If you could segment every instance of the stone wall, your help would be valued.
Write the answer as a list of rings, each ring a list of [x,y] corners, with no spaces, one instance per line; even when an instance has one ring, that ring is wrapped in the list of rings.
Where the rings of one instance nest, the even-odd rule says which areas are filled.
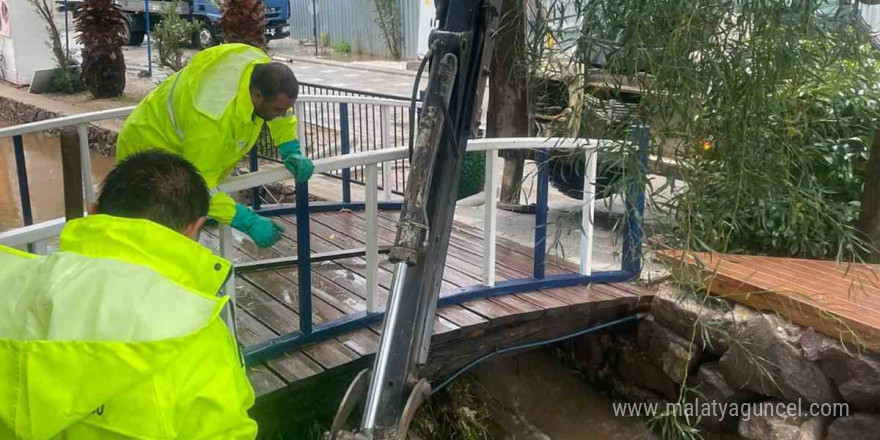
[[[783,318],[712,297],[699,302],[671,285],[663,285],[655,297],[650,315],[629,331],[593,335],[568,342],[565,348],[575,367],[584,372],[589,380],[610,390],[623,400],[660,403],[665,410],[667,402],[689,403],[691,409],[701,410],[698,425],[705,433],[720,432],[750,440],[827,440],[880,438],[880,355],[844,345],[813,330],[792,324]],[[705,413],[711,407],[715,408],[714,414]]]
[[[63,115],[29,104],[17,101],[6,97],[0,96],[0,121],[12,124],[21,124],[34,122],[61,117]],[[115,131],[91,124],[89,127],[89,138],[90,148],[110,157],[115,156],[115,150],[116,140],[118,133]]]

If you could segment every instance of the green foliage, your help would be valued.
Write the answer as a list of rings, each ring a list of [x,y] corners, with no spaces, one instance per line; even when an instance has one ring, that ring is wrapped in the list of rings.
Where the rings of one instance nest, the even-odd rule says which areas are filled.
[[[540,14],[532,30],[544,44],[532,44],[530,53],[544,74],[565,77],[587,96],[586,85],[599,80],[611,83],[617,93],[603,100],[583,99],[573,113],[580,137],[595,134],[595,116],[609,110],[608,104],[618,102],[625,86],[643,89],[641,100],[631,104],[632,118],[652,125],[654,153],[674,157],[680,166],[685,185],[678,185],[672,201],[655,203],[655,209],[669,209],[676,221],[670,237],[672,245],[689,249],[851,259],[865,246],[853,225],[858,213],[866,146],[878,117],[878,65],[869,46],[868,33],[855,10],[845,8],[828,15],[824,0],[805,0],[797,2],[746,0],[573,0],[555,2]]]
[[[401,57],[400,45],[401,39],[401,33],[400,28],[401,22],[399,9],[397,0],[373,0],[375,7],[376,18],[375,21],[381,30],[386,41],[386,44],[393,58],[398,59]]]
[[[465,154],[463,161],[458,190],[457,199],[460,200],[478,193],[483,189],[485,178],[485,154],[481,152],[470,152]]]
[[[192,42],[193,35],[201,30],[201,24],[195,21],[191,22],[177,13],[181,0],[176,0],[166,5],[162,13],[162,20],[151,33],[156,42],[160,64],[175,71],[182,69],[186,63],[183,57],[183,49]]]
[[[81,70],[73,59],[68,56],[61,43],[60,34],[53,17],[51,3],[46,0],[28,0],[33,6],[38,14],[45,23],[45,29],[48,34],[47,46],[51,49],[55,60],[56,68],[50,81],[49,91],[53,93],[58,93],[71,94],[81,92],[85,90],[85,85],[81,77]]]
[[[81,71],[78,66],[70,65],[64,68],[56,68],[51,76],[49,91],[53,93],[59,93],[70,94],[82,92],[86,89],[81,76]]]
[[[329,34],[325,32],[321,32],[319,35],[319,39],[320,45],[325,47],[329,46]]]
[[[61,43],[60,34],[55,22],[52,7],[52,2],[45,0],[28,0],[42,20],[45,22],[45,29],[48,34],[47,46],[51,49],[55,59],[56,67],[61,68],[72,64],[72,60],[67,55]]]
[[[334,46],[334,51],[338,53],[349,54],[353,51],[350,44],[346,42],[342,42]]]

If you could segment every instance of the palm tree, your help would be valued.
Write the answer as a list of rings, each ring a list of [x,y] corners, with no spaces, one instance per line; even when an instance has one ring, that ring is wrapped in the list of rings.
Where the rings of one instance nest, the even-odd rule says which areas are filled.
[[[80,33],[79,40],[83,45],[82,77],[86,86],[95,98],[103,98],[116,97],[122,95],[126,82],[125,73],[126,69],[121,47],[125,42],[123,35],[125,17],[119,8],[110,0],[86,0],[81,13],[76,22],[76,28]]]
[[[262,0],[226,0],[223,4],[221,18],[218,23],[225,43],[243,43],[265,49],[266,43],[264,32],[265,22],[264,18],[265,6]]]

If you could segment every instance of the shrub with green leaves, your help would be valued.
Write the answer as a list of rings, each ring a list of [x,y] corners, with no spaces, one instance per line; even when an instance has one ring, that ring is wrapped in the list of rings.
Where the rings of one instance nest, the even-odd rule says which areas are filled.
[[[186,64],[183,55],[184,48],[190,44],[194,35],[202,28],[199,22],[191,22],[177,13],[181,0],[175,0],[165,5],[161,21],[151,33],[156,42],[160,64],[175,71],[182,69]]]
[[[652,126],[654,153],[676,158],[684,181],[670,203],[659,206],[670,210],[675,220],[670,239],[671,245],[687,249],[823,258],[853,258],[864,244],[854,226],[858,213],[867,143],[878,120],[878,64],[869,43],[869,32],[855,9],[828,7],[825,0],[776,1],[746,0],[556,0],[537,19],[546,45],[538,46],[542,68],[567,75],[581,92],[597,81],[609,81],[620,90],[626,84],[643,89],[642,98],[633,108],[634,116]],[[580,136],[590,136],[588,116],[598,113],[586,99],[572,113],[583,120]]]
[[[56,68],[53,72],[50,81],[49,91],[55,93],[73,94],[81,92],[85,90],[85,85],[81,77],[81,69],[75,65],[70,65],[64,68]]]
[[[342,42],[334,46],[334,51],[338,53],[349,54],[353,51],[350,44],[346,42]]]

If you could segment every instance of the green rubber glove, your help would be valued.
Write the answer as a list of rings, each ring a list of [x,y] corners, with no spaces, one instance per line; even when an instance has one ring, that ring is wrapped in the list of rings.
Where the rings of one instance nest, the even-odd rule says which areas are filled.
[[[236,212],[231,224],[232,227],[249,235],[254,242],[260,247],[267,247],[271,246],[281,239],[281,233],[286,230],[280,225],[265,217],[259,215],[249,208],[236,203]]]
[[[286,168],[294,177],[297,182],[305,182],[311,177],[314,170],[314,166],[311,160],[301,153],[300,144],[298,140],[295,140],[281,144],[278,148],[282,159]]]

